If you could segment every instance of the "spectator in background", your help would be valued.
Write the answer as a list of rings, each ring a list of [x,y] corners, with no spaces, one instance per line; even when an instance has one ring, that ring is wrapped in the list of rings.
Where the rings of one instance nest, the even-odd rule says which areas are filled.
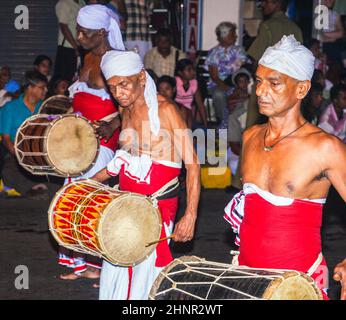
[[[48,92],[47,97],[50,97],[56,95],[62,95],[69,96],[69,90],[68,92],[69,83],[67,80],[60,77],[56,77],[58,78],[52,78],[48,86]]]
[[[11,79],[11,72],[9,67],[7,66],[3,66],[0,70],[0,108],[4,106],[5,104],[13,99],[18,97],[20,89],[20,86],[17,81]]]
[[[47,77],[48,82],[51,78],[50,72],[52,67],[52,62],[51,58],[45,55],[38,55],[35,59],[33,63],[34,67],[34,69],[42,74]]]
[[[311,83],[318,83],[322,85],[323,87],[323,98],[327,100],[330,98],[330,91],[333,86],[333,83],[327,79],[324,75],[322,71],[315,69],[312,79]]]
[[[225,113],[227,106],[227,96],[231,91],[231,87],[226,79],[231,77],[233,73],[240,69],[242,65],[248,61],[246,54],[243,48],[240,46],[234,45],[237,39],[236,30],[236,25],[230,22],[222,22],[217,26],[215,31],[219,44],[210,50],[207,56],[205,63],[206,68],[209,70],[211,80],[208,84],[208,89],[212,95],[213,105],[215,108],[216,116],[218,123],[220,123],[229,116]]]
[[[267,48],[274,45],[281,40],[281,39],[285,34],[287,36],[293,34],[296,40],[303,44],[303,37],[300,28],[292,21],[287,17],[285,13],[287,9],[288,0],[262,0],[262,10],[265,20],[260,24],[257,36],[247,52],[247,54],[253,58],[256,65]],[[257,123],[262,119],[258,111],[257,98],[255,92],[255,87],[254,85],[248,107],[247,124],[247,128]]]
[[[150,17],[152,12],[153,6],[153,0],[124,0],[125,2],[127,13],[127,18],[125,38],[125,45],[129,51],[130,50],[137,52],[141,57],[142,61],[144,60],[144,56],[152,47],[149,33]]]
[[[55,10],[59,25],[58,44],[55,61],[54,77],[61,76],[71,82],[76,74],[78,68],[77,67],[78,59],[80,62],[80,53],[77,41],[76,39],[77,35],[76,27],[78,23],[76,21],[79,9],[85,5],[84,0],[59,0],[55,6]]]
[[[228,158],[230,168],[232,173],[231,186],[226,188],[225,192],[238,192],[242,187],[240,178],[241,174],[240,175],[239,157],[241,153],[242,145],[242,136],[246,126],[246,121],[249,98],[250,98],[248,87],[252,78],[251,74],[244,68],[242,68],[232,75],[232,80],[235,86],[235,88],[227,100],[229,112],[228,123],[228,143],[229,147]]]
[[[175,101],[181,105],[180,111],[185,121],[186,121],[187,127],[191,129],[196,119],[193,115],[198,115],[205,128],[207,128],[207,123],[206,108],[204,104],[198,87],[198,83],[196,79],[196,74],[194,66],[192,61],[188,59],[182,59],[177,62],[176,69],[176,96]]]
[[[330,93],[331,103],[323,113],[320,118],[319,127],[328,133],[335,135],[346,143],[346,85],[337,85],[332,88]]]
[[[168,76],[163,76],[157,79],[157,87],[158,93],[170,100],[174,101],[176,96],[176,82],[175,78]]]
[[[328,22],[329,24],[327,29],[323,29],[322,32],[323,52],[327,54],[328,60],[337,62],[342,60],[341,52],[343,51],[338,40],[342,38],[344,34],[344,30],[340,16],[337,12],[333,10],[335,0],[322,0],[322,4],[328,7]]]
[[[15,155],[15,149],[14,145],[16,133],[18,129],[27,118],[37,113],[47,92],[47,78],[37,71],[30,71],[26,73],[24,83],[24,93],[19,96],[18,98],[7,103],[3,108],[1,115],[1,122],[0,131],[2,135],[3,143],[7,151],[7,153],[3,161],[2,176],[5,185],[13,188],[23,195],[28,196],[36,195],[42,193],[46,194],[46,187],[41,184],[37,184],[33,176],[20,167]]]
[[[315,69],[319,70],[325,75],[327,71],[328,66],[327,65],[327,58],[326,54],[323,53],[321,49],[321,43],[319,40],[315,39],[311,39],[311,41],[307,44],[307,48],[312,52],[315,58]]]
[[[163,29],[159,29],[155,37],[156,39],[156,46],[146,53],[144,61],[145,68],[153,70],[158,77],[165,75],[173,77],[175,76],[176,65],[179,60],[187,58],[186,54],[172,45],[172,34],[170,30],[165,28],[161,28]]]
[[[323,86],[319,83],[312,83],[311,86],[310,90],[308,94],[304,99],[302,102],[302,113],[305,119],[316,126],[318,126],[321,113],[321,108],[324,100],[323,95]]]
[[[123,37],[124,36],[126,31],[127,17],[127,11],[125,3],[125,0],[113,0],[109,1],[106,2],[109,2],[105,5],[114,11],[119,17],[120,29],[122,33]]]

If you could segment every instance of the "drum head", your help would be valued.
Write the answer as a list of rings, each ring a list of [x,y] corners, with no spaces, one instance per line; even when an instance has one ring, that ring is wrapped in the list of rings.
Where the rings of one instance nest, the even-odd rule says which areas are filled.
[[[43,101],[38,113],[41,114],[48,114],[52,115],[57,114],[64,114],[71,113],[73,110],[72,103],[72,99],[63,95],[54,95]]]
[[[286,272],[281,279],[274,280],[266,290],[263,295],[263,299],[276,300],[322,300],[322,295],[320,290],[316,286],[313,279],[302,273],[298,274],[295,272]]]
[[[98,229],[100,247],[109,262],[123,266],[133,266],[145,260],[155,249],[156,245],[145,247],[149,243],[159,240],[161,232],[161,216],[159,211],[152,204],[149,199],[143,196],[134,194],[126,194],[112,201],[105,209],[100,222]]]
[[[79,117],[66,115],[55,121],[48,134],[46,146],[49,160],[55,168],[66,176],[77,176],[82,174],[88,170],[96,160],[99,149],[99,142],[95,135],[93,127],[86,119]]]

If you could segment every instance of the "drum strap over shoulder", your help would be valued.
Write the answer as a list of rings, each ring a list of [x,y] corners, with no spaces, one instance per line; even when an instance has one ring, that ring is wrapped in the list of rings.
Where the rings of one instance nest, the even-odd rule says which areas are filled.
[[[177,191],[177,189],[179,186],[179,182],[178,177],[177,177],[170,181],[157,191],[153,194],[150,197],[152,201],[153,201],[155,205],[159,199],[160,200],[171,198],[174,197],[172,193],[176,194],[175,196],[177,196],[177,194],[173,191]]]

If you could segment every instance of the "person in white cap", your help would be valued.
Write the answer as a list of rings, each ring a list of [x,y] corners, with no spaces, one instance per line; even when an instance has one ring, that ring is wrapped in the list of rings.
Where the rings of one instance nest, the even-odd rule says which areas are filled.
[[[116,116],[117,112],[117,107],[112,100],[101,72],[100,65],[102,55],[109,50],[125,50],[118,23],[118,18],[112,10],[103,5],[95,4],[83,7],[79,10],[77,18],[77,40],[88,52],[85,57],[83,66],[80,71],[78,80],[69,88],[70,96],[73,100],[73,111],[79,113],[99,126],[97,130],[98,134],[103,137],[100,142],[100,151],[95,164],[88,172],[76,179],[89,178],[101,169],[106,167],[107,163],[113,158],[118,142],[120,121],[120,117]],[[66,266],[73,269],[73,273],[62,274],[60,278],[66,280],[74,280],[82,277],[91,278],[99,278],[101,266],[101,260],[91,256],[87,256],[61,247],[59,249],[59,264]],[[99,121],[104,118],[114,118],[109,122]],[[74,179],[68,178],[64,183],[69,183]]]
[[[260,60],[256,75],[258,103],[260,113],[270,118],[267,123],[253,126],[246,130],[243,137],[242,161],[241,166],[243,190],[234,197],[225,209],[224,217],[230,224],[237,235],[236,244],[240,245],[240,251],[234,255],[233,263],[255,268],[294,269],[308,274],[314,279],[324,298],[328,299],[326,292],[328,287],[328,270],[322,254],[321,233],[322,211],[330,186],[334,186],[341,196],[346,202],[346,146],[336,137],[328,134],[305,120],[301,113],[301,103],[311,87],[310,81],[314,70],[314,58],[311,52],[301,44],[292,36],[285,36],[275,45],[267,49]],[[334,268],[334,280],[341,281],[342,287],[341,298],[346,300],[346,259]]]
[[[193,237],[200,191],[200,167],[187,126],[174,104],[162,96],[158,95],[154,81],[145,70],[139,55],[131,51],[126,52],[110,51],[102,57],[101,68],[113,96],[124,109],[122,116],[122,129],[120,139],[121,149],[117,150],[114,158],[107,167],[91,178],[102,183],[111,176],[119,176],[119,190],[129,191],[146,195],[152,195],[156,193],[157,204],[160,211],[163,223],[160,239],[164,239],[171,234],[178,205],[178,178],[181,168],[181,162],[184,161],[187,172],[187,203],[185,213],[174,227],[174,241],[181,242],[190,241]],[[113,265],[107,261],[103,261],[100,283],[100,299],[141,299],[147,299],[153,283],[161,270],[173,260],[168,244],[168,240],[159,242],[152,254],[146,260],[131,268]]]

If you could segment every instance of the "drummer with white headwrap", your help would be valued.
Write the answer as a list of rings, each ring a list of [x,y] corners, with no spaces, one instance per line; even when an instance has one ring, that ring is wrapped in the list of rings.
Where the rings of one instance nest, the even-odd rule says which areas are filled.
[[[292,269],[307,273],[314,279],[326,299],[326,291],[328,287],[328,270],[322,253],[321,236],[322,211],[330,186],[334,186],[341,196],[346,202],[346,146],[337,137],[330,135],[306,121],[303,117],[300,109],[302,100],[308,93],[314,68],[314,58],[311,52],[301,44],[292,36],[285,36],[275,45],[267,49],[260,60],[256,74],[257,92],[260,113],[270,118],[267,124],[253,126],[244,132],[241,169],[242,173],[243,190],[234,197],[225,209],[225,218],[232,226],[233,230],[238,234],[236,244],[240,245],[239,255],[234,258],[233,262],[255,268]],[[334,269],[334,279],[342,282],[342,299],[346,299],[346,259]]]
[[[113,158],[118,142],[120,122],[120,117],[116,116],[117,112],[117,108],[112,100],[101,72],[100,66],[101,58],[106,51],[114,49],[119,50],[125,50],[118,23],[118,18],[112,10],[103,5],[87,5],[79,10],[77,20],[77,39],[84,49],[89,50],[84,59],[84,65],[80,71],[79,78],[69,89],[70,95],[73,99],[73,108],[74,112],[78,112],[89,120],[99,125],[98,134],[103,138],[100,142],[100,152],[95,164],[86,174],[77,178],[78,179],[90,177],[100,170],[106,167],[107,163]],[[92,263],[89,256],[86,260],[84,255],[62,248],[59,249],[59,264],[72,268],[74,272],[59,276],[63,279],[73,280],[81,277],[98,278],[101,265],[101,261]],[[110,122],[98,121],[104,117],[113,118]],[[67,179],[67,183],[73,179]]]
[[[157,94],[154,81],[144,69],[140,56],[133,52],[108,51],[102,58],[101,68],[113,96],[124,109],[122,117],[122,129],[120,139],[121,149],[117,151],[114,158],[105,169],[96,174],[93,179],[101,182],[107,180],[111,176],[119,176],[119,190],[130,191],[146,195],[151,195],[160,190],[167,190],[157,197],[163,223],[161,238],[165,238],[171,234],[178,205],[177,190],[177,183],[181,168],[181,162],[184,161],[187,171],[187,207],[183,216],[176,225],[174,231],[174,241],[189,241],[193,238],[200,190],[200,170],[197,157],[194,151],[193,144],[185,123],[176,107],[165,98]],[[160,270],[173,260],[167,240],[159,243],[153,253],[145,260],[132,268],[116,266],[104,261],[101,274],[100,287],[100,299],[147,299],[151,287]]]

